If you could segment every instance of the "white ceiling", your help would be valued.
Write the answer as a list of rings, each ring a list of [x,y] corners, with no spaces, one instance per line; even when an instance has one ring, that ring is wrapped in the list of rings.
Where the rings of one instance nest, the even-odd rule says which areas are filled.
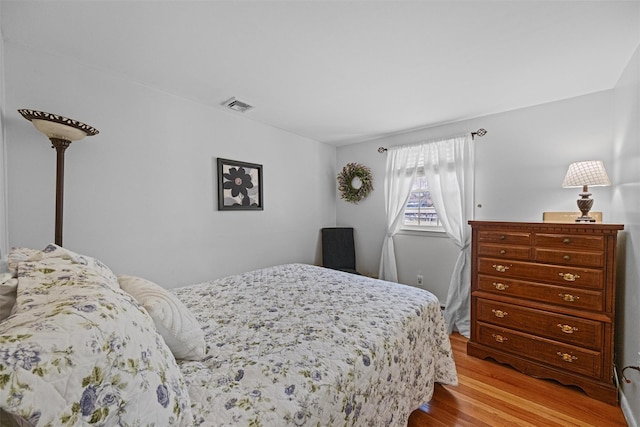
[[[230,112],[310,138],[339,146],[412,129],[461,120],[605,90],[613,87],[640,41],[640,1],[320,1],[110,1],[0,0],[2,33],[6,43],[63,56],[122,75],[130,79],[216,108],[233,96],[256,107],[245,113]]]

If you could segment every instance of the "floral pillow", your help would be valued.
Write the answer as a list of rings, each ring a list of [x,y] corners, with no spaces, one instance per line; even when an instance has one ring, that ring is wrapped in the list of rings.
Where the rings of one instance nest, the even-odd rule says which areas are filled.
[[[172,354],[156,331],[153,321],[134,299],[120,289],[112,272],[101,263],[84,262],[69,251],[51,245],[43,251],[17,264],[18,283],[15,313],[0,325],[0,407],[8,413],[22,417],[35,426],[119,425],[124,426],[187,426],[193,423],[186,386]]]
[[[87,270],[94,272],[102,277],[104,283],[117,288],[119,287],[117,278],[113,272],[103,263],[99,260],[88,256],[78,254],[65,248],[63,248],[54,244],[49,244],[46,248],[41,251],[36,251],[30,254],[26,261],[37,261],[49,259],[59,259],[71,261],[74,264],[87,267]]]
[[[17,269],[19,263],[28,259],[36,254],[40,251],[34,249],[14,247],[9,251],[7,259],[7,269],[9,273],[13,275],[14,278],[17,274]]]
[[[109,268],[100,261],[93,258],[77,254],[71,251],[53,244],[49,244],[43,251],[27,248],[21,248],[15,247],[11,249],[7,257],[6,261],[2,260],[2,266],[7,268],[0,275],[0,321],[8,317],[13,311],[16,295],[17,281],[14,279],[17,275],[18,266],[20,262],[29,261],[35,261],[50,258],[60,258],[72,260],[77,264],[84,265],[94,270],[97,270],[108,279],[108,283],[111,283],[117,286],[117,281]]]

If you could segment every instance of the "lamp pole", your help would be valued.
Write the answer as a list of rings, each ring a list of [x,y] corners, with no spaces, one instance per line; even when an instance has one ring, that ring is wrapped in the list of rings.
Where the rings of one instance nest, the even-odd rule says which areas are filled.
[[[71,141],[52,137],[50,140],[52,144],[52,148],[55,148],[56,152],[56,196],[55,219],[55,244],[62,247],[63,225],[63,213],[64,191],[64,178],[65,156],[65,152],[71,143]]]

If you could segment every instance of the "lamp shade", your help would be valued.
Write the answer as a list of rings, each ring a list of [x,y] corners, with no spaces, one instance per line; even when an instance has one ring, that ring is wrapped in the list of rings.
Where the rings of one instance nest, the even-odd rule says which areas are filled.
[[[76,141],[88,136],[95,135],[99,133],[95,128],[78,121],[63,116],[35,110],[25,109],[19,109],[18,112],[26,119],[30,121],[38,130],[49,138],[54,138],[69,141]]]
[[[610,186],[611,184],[602,161],[595,161],[584,161],[571,163],[562,184],[563,189],[564,188],[590,186]]]

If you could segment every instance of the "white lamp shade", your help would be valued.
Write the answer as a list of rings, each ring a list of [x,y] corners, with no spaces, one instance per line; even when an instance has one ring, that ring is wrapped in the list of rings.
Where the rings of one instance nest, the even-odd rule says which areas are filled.
[[[611,184],[602,161],[582,161],[570,164],[570,165],[562,184],[563,188],[591,186],[610,186]]]
[[[26,119],[30,121],[38,130],[49,138],[55,138],[70,141],[77,141],[87,136],[99,134],[98,130],[89,125],[83,123],[63,116],[40,111],[25,109],[21,109],[17,111]]]
[[[34,119],[30,121],[40,132],[51,138],[56,138],[71,141],[76,141],[81,139],[88,135],[83,130],[68,126],[60,123],[37,119]]]

